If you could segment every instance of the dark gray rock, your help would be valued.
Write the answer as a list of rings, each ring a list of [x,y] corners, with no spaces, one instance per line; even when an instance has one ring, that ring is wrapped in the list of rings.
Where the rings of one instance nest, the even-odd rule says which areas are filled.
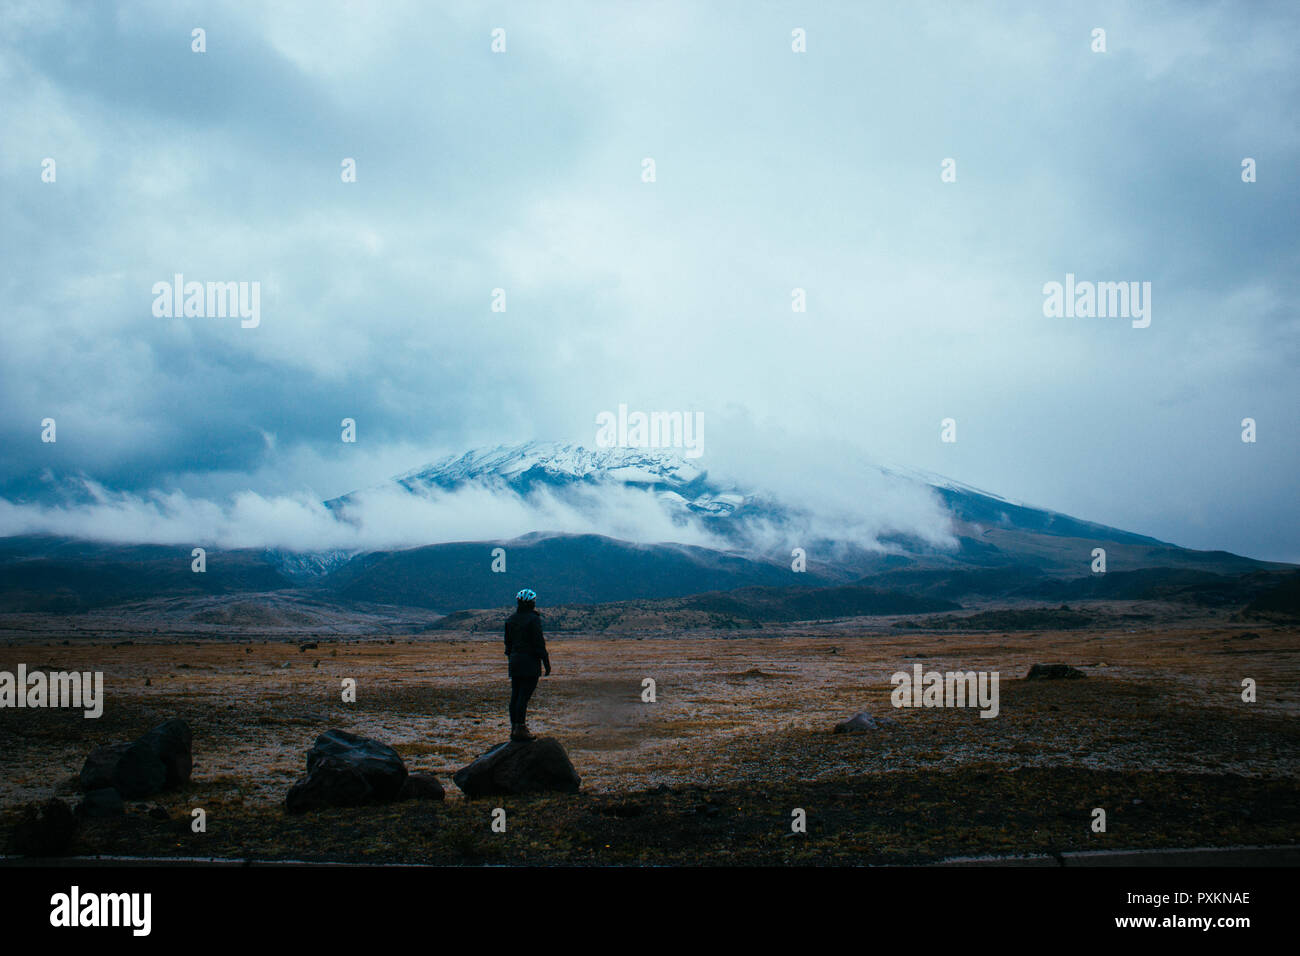
[[[286,810],[295,813],[330,806],[348,807],[396,800],[409,775],[399,754],[386,744],[339,730],[331,730],[319,736],[307,756],[308,774],[291,788],[286,798]]]
[[[76,835],[77,822],[72,810],[63,800],[52,798],[43,803],[26,805],[11,832],[10,841],[12,851],[24,856],[40,857],[63,855],[68,851]]]
[[[374,789],[361,768],[340,757],[327,756],[318,760],[312,771],[292,786],[286,797],[286,809],[291,813],[300,813],[328,807],[355,807],[378,802]]]
[[[577,793],[581,781],[561,744],[553,738],[544,737],[531,741],[508,742],[496,746],[453,775],[453,780],[467,797],[544,792]]]
[[[112,787],[114,771],[123,754],[132,745],[124,742],[106,745],[94,749],[87,757],[80,772],[78,785],[83,792]]]
[[[849,718],[835,725],[833,733],[866,733],[899,726],[898,721],[888,716],[876,716],[862,710]]]
[[[1075,668],[1065,664],[1049,664],[1035,663],[1031,668],[1026,677],[1027,680],[1050,679],[1075,679],[1087,677],[1085,673]]]
[[[86,792],[112,787],[125,799],[138,799],[188,783],[192,770],[192,736],[188,723],[175,717],[157,726],[132,743],[115,743],[97,748],[87,757],[79,777],[79,788]]]
[[[379,741],[338,730],[330,730],[318,737],[307,757],[307,765],[309,774],[326,757],[338,757],[361,769],[376,791],[382,798],[391,799],[396,796],[407,776],[407,771],[400,755],[391,747]]]
[[[426,773],[408,775],[398,796],[398,800],[425,800],[442,801],[445,797],[445,789],[435,775]]]
[[[192,732],[186,721],[174,717],[157,726],[141,737],[139,742],[147,746],[163,765],[165,772],[164,789],[174,789],[189,782],[192,770]]]
[[[157,792],[163,788],[167,777],[166,767],[151,747],[138,741],[134,743],[117,743],[97,748],[87,757],[79,777],[80,788],[87,792],[108,787],[116,789],[123,798],[137,799]]]
[[[123,799],[116,789],[109,786],[88,791],[76,810],[77,815],[81,817],[98,819],[120,817],[125,815],[125,807]]]

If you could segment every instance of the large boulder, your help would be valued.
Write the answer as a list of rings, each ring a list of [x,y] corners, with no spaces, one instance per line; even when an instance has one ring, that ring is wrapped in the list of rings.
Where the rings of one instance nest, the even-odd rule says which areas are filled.
[[[331,730],[319,736],[307,756],[308,775],[293,785],[286,798],[286,809],[293,814],[330,806],[350,807],[397,800],[407,779],[407,771],[399,754],[386,744],[339,730]]]
[[[1031,668],[1026,677],[1027,680],[1049,679],[1075,679],[1087,677],[1084,672],[1066,664],[1049,664],[1035,663]]]
[[[147,745],[138,741],[134,743],[116,743],[97,748],[87,757],[79,777],[80,788],[87,792],[104,788],[113,788],[125,799],[138,799],[160,791],[166,782],[166,769],[156,753]]]
[[[561,744],[553,738],[544,737],[531,741],[507,742],[494,747],[454,774],[452,779],[467,797],[545,792],[577,793],[581,781]]]
[[[834,733],[864,733],[881,730],[885,728],[898,726],[898,721],[888,716],[876,716],[864,711],[860,711],[849,718],[836,724],[834,728]]]
[[[188,723],[175,717],[157,726],[132,743],[115,743],[96,748],[86,759],[79,777],[80,789],[86,792],[112,787],[125,799],[139,799],[166,789],[172,789],[188,782],[192,771],[192,736]]]
[[[162,764],[165,770],[164,789],[174,789],[189,782],[192,770],[192,734],[189,725],[183,719],[173,718],[154,728],[140,738],[140,742],[149,748]]]
[[[64,855],[71,845],[76,834],[77,822],[72,810],[63,800],[51,798],[40,804],[29,804],[23,810],[11,833],[11,849],[20,855],[37,857]]]
[[[289,813],[300,813],[327,807],[354,807],[376,802],[374,790],[361,768],[340,757],[327,756],[318,760],[312,771],[292,786],[287,794],[285,805]]]

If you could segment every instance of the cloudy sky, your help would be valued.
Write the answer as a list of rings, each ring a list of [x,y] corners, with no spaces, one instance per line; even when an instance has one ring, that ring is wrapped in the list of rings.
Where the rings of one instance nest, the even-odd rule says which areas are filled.
[[[852,493],[862,459],[927,469],[1012,498],[1192,546],[1300,562],[1297,265],[1300,7],[1293,4],[1057,4],[669,3],[2,3],[0,7],[0,279],[6,313],[0,328],[0,534],[27,527],[79,479],[134,500],[187,501],[187,513],[332,497],[464,448],[533,439],[594,440],[596,414],[619,406],[703,413],[705,464],[763,483],[793,474],[809,496]],[[153,286],[180,272],[187,280],[260,282],[260,321],[155,316]],[[1151,282],[1151,326],[1138,329],[1126,318],[1045,317],[1043,285],[1078,280]],[[342,418],[357,421],[357,442],[340,441]],[[957,442],[940,441],[942,419],[957,421]],[[56,419],[57,442],[41,442],[42,419]],[[806,289],[807,312],[791,311],[792,289]],[[1257,421],[1257,442],[1240,440],[1245,417]],[[1256,160],[1257,182],[1241,181],[1245,157]],[[206,53],[192,52],[193,29],[206,31]],[[806,53],[791,50],[794,29],[806,31]],[[1093,29],[1104,28],[1106,52],[1093,52]],[[495,28],[505,30],[505,53],[491,51]],[[491,311],[496,288],[506,291],[506,312]],[[955,160],[956,182],[940,179],[946,158]]]

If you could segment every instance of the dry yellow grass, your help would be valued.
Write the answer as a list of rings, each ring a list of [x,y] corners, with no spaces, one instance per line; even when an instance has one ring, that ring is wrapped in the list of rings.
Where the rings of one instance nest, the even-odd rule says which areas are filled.
[[[1300,767],[1291,720],[1300,704],[1296,630],[1260,629],[1255,639],[1229,628],[996,635],[927,634],[859,635],[841,625],[814,630],[795,625],[774,636],[621,639],[553,636],[554,676],[542,680],[529,715],[533,730],[562,740],[589,790],[614,793],[668,785],[726,786],[780,776],[813,781],[869,772],[952,768],[968,764],[1230,772],[1248,776],[1294,776]],[[385,741],[398,749],[412,771],[431,771],[444,778],[507,735],[505,661],[496,639],[451,636],[414,641],[329,643],[303,654],[292,644],[195,643],[122,646],[50,643],[0,647],[0,667],[103,670],[107,696],[104,717],[89,721],[70,711],[0,710],[0,807],[51,794],[70,796],[74,776],[93,745],[131,738],[170,715],[186,717],[195,731],[195,778],[214,798],[275,805],[304,769],[304,754],[318,733],[335,726]],[[973,710],[891,710],[889,676],[920,661],[927,669],[1000,671],[1002,715],[985,721]],[[895,715],[901,727],[870,738],[829,735],[834,723],[861,709]],[[1087,681],[1021,682],[1032,662],[1063,661],[1087,670]],[[1258,703],[1239,700],[1243,676],[1259,682]],[[357,702],[341,702],[342,679],[357,680]],[[641,702],[643,679],[656,681],[656,702]]]

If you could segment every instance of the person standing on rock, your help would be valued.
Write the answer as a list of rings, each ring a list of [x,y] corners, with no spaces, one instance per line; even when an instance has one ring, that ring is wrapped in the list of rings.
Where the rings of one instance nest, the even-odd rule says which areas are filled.
[[[505,652],[508,658],[508,674],[511,680],[511,695],[509,709],[512,741],[527,741],[535,739],[526,726],[526,707],[544,670],[546,676],[550,675],[551,667],[543,633],[540,615],[535,609],[536,592],[525,588],[516,595],[517,607],[515,613],[506,619],[504,627]]]

